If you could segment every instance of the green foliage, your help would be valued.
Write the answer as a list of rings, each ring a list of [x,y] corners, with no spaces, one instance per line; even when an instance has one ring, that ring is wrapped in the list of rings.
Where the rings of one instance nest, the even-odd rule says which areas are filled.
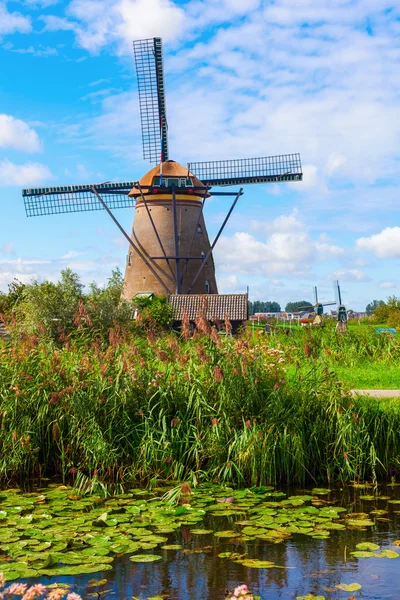
[[[225,481],[249,485],[265,485],[287,482],[302,485],[311,480],[322,483],[331,479],[351,480],[383,477],[397,467],[400,460],[400,403],[389,405],[351,398],[323,357],[329,358],[326,348],[347,365],[359,357],[385,356],[387,360],[399,360],[400,340],[367,332],[358,340],[356,334],[337,335],[333,326],[324,330],[299,330],[291,338],[280,333],[268,336],[251,332],[244,338],[196,336],[186,341],[170,333],[146,338],[116,328],[108,345],[88,342],[84,328],[74,333],[60,349],[51,342],[23,339],[0,351],[0,412],[3,418],[0,433],[0,480],[26,480],[38,473],[66,477],[79,471],[87,476],[120,483],[134,480],[145,483],[159,479],[185,480],[193,483],[203,480]],[[299,374],[286,376],[287,365],[298,365]]]
[[[309,310],[313,310],[314,308],[313,303],[311,302],[306,301],[302,300],[303,301],[290,302],[286,304],[285,309],[286,312],[293,312]]]
[[[375,320],[380,323],[386,323],[392,327],[400,327],[400,298],[393,296],[388,298],[386,302],[382,302],[374,311],[373,315]]]
[[[0,291],[0,315],[8,316],[15,309],[22,297],[25,285],[16,279],[12,283],[8,285],[8,293],[6,294]]]
[[[25,285],[19,302],[15,309],[16,320],[20,331],[29,334],[37,334],[41,333],[47,337],[54,339],[62,332],[69,332],[74,327],[74,319],[79,307],[79,303],[83,296],[82,287],[77,274],[73,273],[70,269],[62,270],[60,281],[56,283],[48,281],[41,283],[35,281],[31,284]]]
[[[109,330],[116,324],[125,327],[130,326],[132,314],[132,304],[120,299],[124,284],[122,274],[119,269],[114,270],[105,287],[101,288],[93,282],[89,287],[89,294],[84,294],[82,284],[78,275],[67,268],[61,272],[60,280],[56,283],[46,281],[41,283],[37,281],[25,285],[15,282],[9,286],[9,293],[0,297],[0,308],[4,306],[4,313],[10,318],[11,313],[16,322],[13,331],[18,335],[33,335],[40,336],[46,339],[59,341],[74,330],[85,330],[90,331],[93,337],[99,335],[107,338]]]
[[[139,323],[146,327],[150,327],[158,329],[167,329],[171,327],[173,322],[173,315],[171,307],[169,305],[165,296],[154,296],[151,298],[146,298],[136,299],[132,302],[140,309],[140,316]]]
[[[385,303],[381,300],[373,300],[371,303],[367,304],[366,309],[365,309],[368,314],[371,314],[381,305]]]
[[[281,312],[281,307],[278,302],[268,301],[264,302],[262,301],[248,301],[249,316],[250,316],[256,313],[271,312]]]

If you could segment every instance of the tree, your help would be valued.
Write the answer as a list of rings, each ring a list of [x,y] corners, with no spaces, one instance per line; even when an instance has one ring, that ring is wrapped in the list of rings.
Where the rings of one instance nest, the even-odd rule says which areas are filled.
[[[366,311],[368,314],[372,314],[376,309],[384,303],[382,300],[374,300],[366,306]]]
[[[286,312],[310,311],[314,310],[314,306],[312,302],[301,300],[303,301],[290,302],[286,304],[285,309]]]
[[[275,312],[280,312],[281,308],[278,302],[270,301],[252,301],[254,302],[249,301],[248,306],[249,304],[249,315],[252,315],[256,313]]]

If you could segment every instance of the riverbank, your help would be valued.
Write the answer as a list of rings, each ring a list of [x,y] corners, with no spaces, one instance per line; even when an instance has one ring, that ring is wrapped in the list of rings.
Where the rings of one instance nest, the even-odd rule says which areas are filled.
[[[3,348],[0,355],[1,426],[0,431],[0,478],[4,481],[25,481],[42,476],[59,476],[65,481],[79,480],[82,486],[134,483],[145,485],[159,481],[225,481],[240,485],[324,483],[328,481],[387,480],[397,476],[400,453],[400,411],[399,404],[364,397],[352,398],[348,387],[339,381],[334,370],[317,356],[317,351],[337,352],[334,343],[340,346],[354,341],[336,336],[329,347],[315,334],[305,340],[288,339],[286,345],[272,336],[220,337],[206,328],[193,339],[178,339],[175,334],[165,334],[157,338],[133,336],[126,339],[120,330],[113,330],[107,345],[86,333],[69,337],[61,347],[31,337]],[[390,341],[379,338],[377,344],[388,356],[398,350]]]

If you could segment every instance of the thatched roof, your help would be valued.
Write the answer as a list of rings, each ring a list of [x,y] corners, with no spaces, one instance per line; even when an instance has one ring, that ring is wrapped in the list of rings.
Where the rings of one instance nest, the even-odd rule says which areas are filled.
[[[207,319],[211,321],[217,319],[223,321],[226,316],[232,321],[245,321],[248,317],[248,294],[217,294],[197,295],[191,294],[189,295],[172,295],[168,296],[168,302],[172,308],[175,320],[182,321],[185,312],[189,320],[193,321],[204,312]]]

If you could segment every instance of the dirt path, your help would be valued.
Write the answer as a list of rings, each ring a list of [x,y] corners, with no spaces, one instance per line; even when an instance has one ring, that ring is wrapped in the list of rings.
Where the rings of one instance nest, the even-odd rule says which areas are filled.
[[[400,389],[392,390],[382,390],[376,389],[374,390],[351,390],[352,396],[358,395],[369,396],[377,398],[389,398],[400,397]]]

